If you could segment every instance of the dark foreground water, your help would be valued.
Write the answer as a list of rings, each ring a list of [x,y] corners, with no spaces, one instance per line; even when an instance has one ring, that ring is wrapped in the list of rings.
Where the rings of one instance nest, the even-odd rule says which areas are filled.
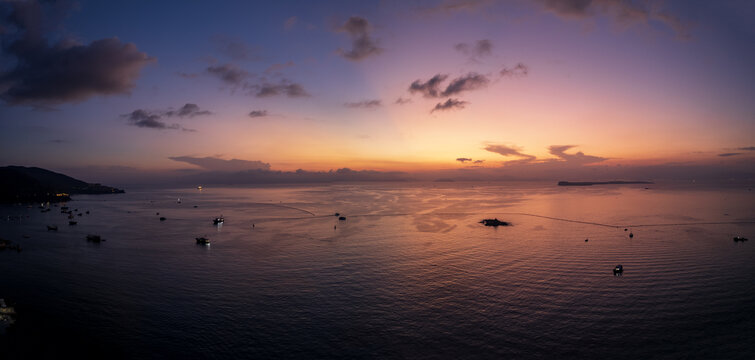
[[[557,187],[552,184],[495,185],[430,183],[426,184],[371,184],[300,187],[187,189],[131,192],[122,195],[78,196],[67,206],[92,213],[76,218],[78,225],[70,226],[58,207],[44,214],[36,207],[0,206],[0,237],[22,245],[23,252],[0,251],[0,296],[18,309],[17,323],[0,336],[0,358],[61,358],[65,356],[150,359],[301,358],[648,358],[755,359],[755,195],[746,188],[720,189],[674,189],[661,186],[589,187]],[[477,222],[488,216],[513,222],[512,227],[486,228]],[[107,240],[101,244],[87,243],[86,234],[98,234]],[[210,237],[212,246],[195,245],[197,235]],[[227,222],[213,227],[211,219],[222,214]],[[612,268],[624,264],[624,276],[613,276]],[[527,214],[604,224],[574,223]],[[58,224],[58,232],[47,232],[45,224]],[[732,242],[737,234],[752,239],[747,242]],[[336,211],[347,217],[344,222],[331,215]]]

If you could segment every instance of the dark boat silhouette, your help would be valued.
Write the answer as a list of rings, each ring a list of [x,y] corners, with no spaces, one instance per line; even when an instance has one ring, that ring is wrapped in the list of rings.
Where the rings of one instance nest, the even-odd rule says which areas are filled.
[[[194,239],[196,239],[196,243],[199,244],[204,245],[208,245],[210,244],[210,240],[208,238],[202,237],[198,237]]]
[[[616,275],[617,274],[622,274],[623,272],[623,266],[620,264],[613,269],[613,273]]]
[[[748,240],[748,238],[743,237],[739,236],[735,236],[733,239],[734,242],[743,242]]]
[[[221,216],[214,219],[213,220],[213,224],[216,225],[224,223],[224,219],[221,214]]]
[[[86,240],[89,242],[92,242],[99,243],[102,241],[104,241],[104,239],[102,239],[100,235],[96,235],[90,234],[86,236]]]
[[[69,221],[69,225],[76,225],[77,223],[77,221]]]
[[[58,229],[57,225],[47,225],[47,230],[50,231],[57,231]]]
[[[503,221],[501,221],[496,218],[492,219],[483,219],[483,220],[479,222],[486,226],[495,226],[493,227],[502,226],[508,226],[511,224],[510,223]]]

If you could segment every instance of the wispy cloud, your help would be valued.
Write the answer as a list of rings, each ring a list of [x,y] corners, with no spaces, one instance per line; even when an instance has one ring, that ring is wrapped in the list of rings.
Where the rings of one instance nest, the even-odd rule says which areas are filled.
[[[211,75],[215,76],[224,82],[231,85],[241,85],[243,81],[247,79],[251,74],[233,64],[226,64],[215,66],[210,66],[205,69]]]
[[[423,83],[421,80],[416,80],[410,84],[409,89],[408,89],[410,93],[420,93],[425,97],[432,98],[439,97],[441,93],[440,87],[442,82],[448,77],[448,75],[442,74],[437,74]]]
[[[738,148],[738,150],[751,151],[755,151],[755,146],[750,146],[748,147],[742,147]]]
[[[519,77],[528,75],[529,71],[528,66],[520,62],[513,67],[509,68],[510,67],[505,67],[498,73],[503,77]]]
[[[491,152],[496,153],[503,156],[512,156],[519,157],[523,159],[529,161],[537,159],[535,156],[522,153],[520,148],[512,146],[491,144],[485,147],[484,149]]]
[[[722,153],[717,155],[720,157],[728,157],[740,155],[743,153]]]
[[[370,24],[365,18],[357,16],[351,16],[342,26],[337,29],[340,32],[346,32],[351,38],[353,47],[349,50],[338,49],[338,54],[349,60],[356,61],[362,60],[372,56],[380,54],[382,50],[378,45],[378,41],[370,36],[371,28]]]
[[[164,110],[152,111],[141,109],[136,109],[130,113],[121,115],[121,117],[126,119],[129,125],[144,128],[148,128],[162,130],[167,129],[176,130],[180,129],[185,131],[194,132],[197,130],[182,127],[177,123],[167,123],[165,120],[172,117],[177,117],[182,118],[187,117],[192,118],[198,116],[205,116],[213,113],[206,110],[201,110],[197,104],[188,103],[177,110],[172,109]]]
[[[483,88],[488,85],[489,79],[485,76],[480,74],[474,73],[470,73],[466,75],[456,78],[450,82],[446,88],[441,95],[445,97],[456,95],[460,93],[465,91],[469,91],[478,89]]]
[[[300,84],[292,82],[286,79],[282,79],[277,83],[271,83],[265,82],[260,84],[250,85],[248,86],[253,90],[255,96],[260,97],[269,97],[281,95],[285,95],[291,98],[304,97],[310,96]]]
[[[262,117],[266,117],[268,114],[267,110],[252,110],[248,115],[249,117],[254,118]]]
[[[467,162],[471,162],[474,160],[470,158],[466,158],[462,157],[463,158],[457,158],[456,161],[463,163]]]
[[[215,157],[203,157],[181,156],[169,157],[169,159],[180,162],[183,162],[197,166],[205,170],[211,171],[234,172],[252,170],[270,170],[270,164],[255,160],[252,161],[248,160],[235,159],[227,160]]]
[[[468,102],[455,99],[449,99],[444,102],[438,103],[431,111],[431,113],[438,111],[445,111],[457,109],[463,109]]]
[[[400,97],[395,100],[394,104],[401,105],[403,105],[411,102],[411,99],[407,99],[402,97]]]
[[[454,49],[468,57],[472,60],[477,61],[482,58],[491,55],[493,46],[491,41],[487,39],[483,39],[478,41],[475,43],[458,43],[454,45]]]
[[[287,31],[293,30],[296,25],[298,21],[298,17],[296,16],[291,16],[284,21],[284,29]]]
[[[375,100],[365,100],[357,102],[350,102],[344,103],[344,106],[348,108],[374,108],[382,106],[382,102],[378,99],[373,99]]]
[[[295,64],[293,61],[289,61],[285,63],[277,63],[270,66],[263,72],[268,73],[278,72],[283,70],[287,68],[295,66]]]
[[[609,16],[616,24],[640,24],[647,25],[653,20],[664,24],[674,31],[678,38],[685,39],[690,38],[690,24],[664,10],[661,2],[613,0],[538,0],[544,9],[552,13],[567,19],[584,19],[600,15]]]

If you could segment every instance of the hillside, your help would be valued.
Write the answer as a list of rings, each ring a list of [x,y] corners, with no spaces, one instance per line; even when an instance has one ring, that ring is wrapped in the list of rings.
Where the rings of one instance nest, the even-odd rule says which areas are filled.
[[[35,167],[7,166],[0,168],[0,202],[6,203],[27,202],[57,202],[70,200],[69,194],[102,194],[123,193],[123,190],[98,184],[92,184],[61,174]]]

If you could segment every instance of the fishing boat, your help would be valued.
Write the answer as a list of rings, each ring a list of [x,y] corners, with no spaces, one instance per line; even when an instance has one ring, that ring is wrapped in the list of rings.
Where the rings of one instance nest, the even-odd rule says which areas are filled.
[[[224,223],[224,219],[222,215],[219,217],[215,217],[217,218],[213,219],[213,224],[216,225]]]
[[[57,231],[58,229],[57,225],[47,225],[47,230],[50,231]]]
[[[210,245],[210,241],[208,238],[202,237],[199,237],[195,238],[197,244],[206,245]]]
[[[613,269],[613,273],[615,274],[619,274],[623,273],[623,266],[620,264]]]

